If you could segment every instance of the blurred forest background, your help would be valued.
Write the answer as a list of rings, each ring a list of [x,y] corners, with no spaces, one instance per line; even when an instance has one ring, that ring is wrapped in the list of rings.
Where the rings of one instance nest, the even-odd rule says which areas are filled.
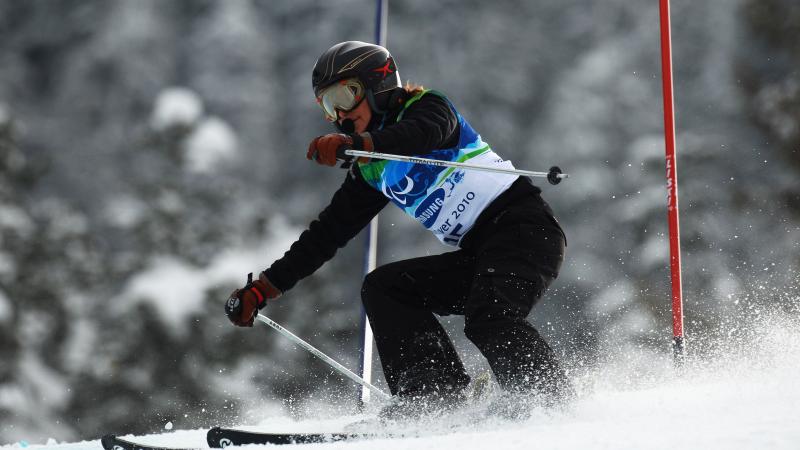
[[[0,0],[0,442],[93,439],[107,432],[154,432],[169,422],[180,428],[251,422],[283,408],[299,415],[324,402],[355,409],[356,388],[264,326],[240,330],[229,324],[221,309],[228,293],[279,256],[327,203],[345,173],[306,162],[307,141],[330,130],[314,102],[309,73],[318,55],[340,40],[374,40],[373,0],[140,0]],[[602,0],[524,1],[391,0],[388,45],[398,62],[401,78],[444,91],[496,151],[525,170],[545,170],[556,163],[573,176],[557,187],[542,186],[567,232],[569,247],[563,273],[531,317],[573,370],[640,352],[669,355],[671,339],[664,155],[657,1]],[[694,355],[713,351],[717,342],[746,337],[747,325],[769,310],[797,315],[800,224],[800,4],[796,0],[672,0],[680,194],[687,336]],[[268,308],[269,315],[354,370],[358,364],[363,235],[317,273]],[[413,222],[388,207],[381,215],[379,263],[449,250]],[[443,318],[471,370],[481,370],[484,362],[460,331],[460,318]]]

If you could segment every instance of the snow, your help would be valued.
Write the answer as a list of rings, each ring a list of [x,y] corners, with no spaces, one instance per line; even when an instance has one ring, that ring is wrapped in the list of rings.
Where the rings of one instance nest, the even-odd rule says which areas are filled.
[[[23,236],[27,235],[33,227],[33,222],[28,214],[20,208],[12,204],[4,203],[0,203],[0,228],[6,229],[10,229]]]
[[[775,85],[770,85],[762,89],[756,97],[756,105],[759,111],[766,119],[769,125],[781,138],[789,140],[800,131],[796,118],[791,110],[791,103],[788,99],[796,98],[800,93],[800,83],[794,79],[790,78],[782,83]]]
[[[539,448],[552,450],[621,449],[670,449],[679,448],[713,450],[757,449],[762,450],[797,449],[800,442],[800,415],[796,406],[800,400],[800,389],[795,381],[800,364],[800,327],[792,321],[769,319],[744,343],[733,340],[728,348],[711,356],[691,358],[680,368],[673,365],[671,355],[620,350],[612,359],[582,373],[572,373],[581,394],[580,399],[564,410],[533,409],[531,418],[519,423],[491,417],[476,423],[467,423],[457,414],[439,421],[427,421],[402,431],[404,437],[303,445],[304,449],[370,449],[401,450],[483,449],[506,450]],[[338,432],[347,424],[366,417],[341,415],[335,406],[315,408],[313,418],[294,419],[285,413],[274,412],[255,424],[240,428],[276,432]],[[205,447],[205,429],[167,432],[135,438],[144,443],[178,447]],[[47,450],[100,449],[100,442],[60,443],[52,442],[42,445],[23,445],[19,443],[0,447],[4,450],[23,448]],[[386,431],[397,432],[396,426]]]
[[[206,172],[214,170],[217,163],[230,158],[236,155],[237,143],[235,132],[226,122],[217,117],[210,117],[203,120],[192,133],[187,140],[187,161],[190,170],[197,172]]]
[[[165,255],[154,257],[146,269],[138,274],[129,281],[118,298],[113,303],[115,308],[126,310],[142,302],[149,303],[159,313],[159,317],[173,329],[181,332],[188,322],[186,318],[201,311],[206,299],[205,293],[220,285],[240,286],[244,284],[243,274],[251,272],[258,274],[264,267],[264,261],[270,261],[280,256],[287,245],[300,231],[279,220],[275,220],[271,227],[271,234],[260,242],[253,242],[223,251],[208,266],[198,267],[174,256]]]
[[[621,281],[615,285],[609,286],[601,291],[597,296],[591,307],[594,311],[600,314],[606,314],[617,311],[630,302],[631,294],[634,291],[635,287],[631,282]]]
[[[157,97],[150,122],[152,127],[156,130],[162,131],[175,126],[189,126],[193,124],[200,118],[203,113],[203,106],[202,102],[196,93],[188,89],[179,87],[171,87],[163,90]]]
[[[26,352],[20,363],[21,372],[25,374],[28,382],[28,395],[25,402],[31,402],[40,408],[45,405],[49,405],[61,407],[65,405],[69,399],[69,390],[62,376],[45,365],[37,355],[30,352]]]
[[[105,208],[104,215],[107,221],[114,226],[125,229],[130,229],[139,223],[145,216],[147,205],[135,197],[128,195],[121,195],[108,200]]]
[[[123,301],[127,305],[144,301],[153,305],[159,313],[160,317],[167,319],[166,323],[182,323],[188,315],[196,312],[200,307],[204,298],[203,293],[207,285],[202,281],[206,272],[205,268],[196,268],[174,257],[168,256],[155,257],[147,270],[139,274],[130,281],[122,296]]]

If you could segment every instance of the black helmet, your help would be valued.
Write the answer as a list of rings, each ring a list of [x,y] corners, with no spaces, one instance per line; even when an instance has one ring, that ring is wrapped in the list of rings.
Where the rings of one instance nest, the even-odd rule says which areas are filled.
[[[388,50],[381,46],[358,41],[347,41],[335,45],[322,54],[317,60],[312,73],[312,85],[316,96],[319,96],[321,90],[336,81],[348,78],[357,78],[364,86],[369,104],[373,111],[380,113],[385,112],[392,91],[402,87],[395,62]]]

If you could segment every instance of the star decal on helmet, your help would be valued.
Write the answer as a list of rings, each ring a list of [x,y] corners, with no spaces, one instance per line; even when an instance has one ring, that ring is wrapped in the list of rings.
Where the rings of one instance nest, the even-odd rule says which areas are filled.
[[[384,78],[395,71],[391,70],[390,65],[392,61],[391,60],[387,60],[386,64],[382,67],[377,68],[372,70],[374,72],[379,72],[381,73],[383,78]]]

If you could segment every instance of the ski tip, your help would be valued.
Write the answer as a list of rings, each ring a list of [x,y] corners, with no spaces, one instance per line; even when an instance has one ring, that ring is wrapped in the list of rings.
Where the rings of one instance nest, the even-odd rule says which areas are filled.
[[[105,434],[101,439],[101,443],[104,449],[107,450],[112,450],[114,447],[114,443],[116,439],[116,436],[112,434]]]
[[[209,447],[214,448],[222,448],[224,445],[220,442],[222,437],[221,428],[217,426],[212,428],[208,431],[206,436]]]

